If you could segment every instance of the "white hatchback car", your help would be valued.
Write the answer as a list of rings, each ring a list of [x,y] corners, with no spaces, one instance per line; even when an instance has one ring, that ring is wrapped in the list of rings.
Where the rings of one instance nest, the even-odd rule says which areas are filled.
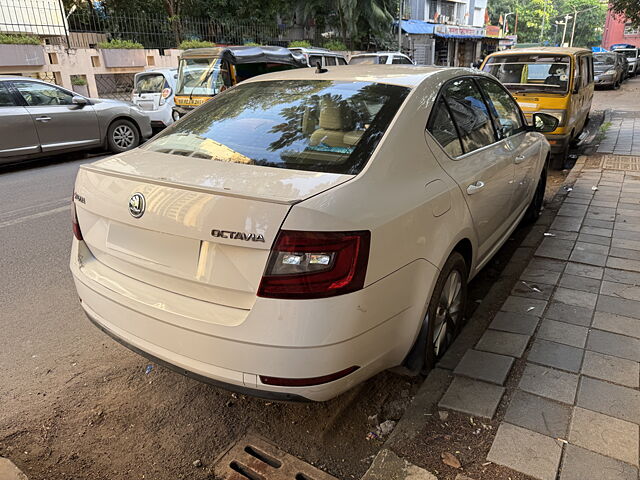
[[[135,351],[188,375],[262,397],[325,401],[385,369],[407,363],[416,372],[434,365],[462,326],[467,282],[482,268],[526,215],[536,218],[542,206],[550,147],[542,134],[527,125],[515,100],[493,77],[472,69],[391,66],[290,70],[252,78],[224,92],[135,151],[80,166],[74,193],[74,238],[70,265],[83,309],[97,326]],[[557,119],[536,113],[537,130],[554,129]]]
[[[349,61],[349,65],[354,65],[375,64],[379,65],[386,64],[397,64],[414,65],[413,61],[406,55],[399,52],[378,52],[374,53],[368,53],[353,55]]]
[[[136,105],[141,110],[143,114],[149,117],[152,127],[158,129],[162,129],[170,125],[175,121],[172,112],[174,104],[174,98],[177,75],[177,68],[154,68],[136,74],[134,78],[134,89],[132,95],[132,103]]]

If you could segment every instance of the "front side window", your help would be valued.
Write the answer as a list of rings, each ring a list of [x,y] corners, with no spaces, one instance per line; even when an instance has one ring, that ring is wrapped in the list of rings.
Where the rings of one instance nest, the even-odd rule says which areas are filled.
[[[523,131],[524,127],[518,106],[508,93],[497,82],[484,78],[479,78],[478,80],[489,101],[491,112],[496,120],[496,125],[500,138],[506,138],[517,134]]]
[[[347,65],[347,63],[345,59],[341,57],[338,57],[337,60],[338,61],[338,65]]]
[[[4,83],[0,82],[0,107],[7,107],[16,106],[16,104],[13,96],[7,87]]]
[[[494,76],[510,90],[515,92],[522,91],[535,91],[549,93],[557,93],[566,94],[568,90],[570,71],[570,57],[565,55],[531,54],[512,54],[489,57],[482,70]]]
[[[448,83],[443,89],[442,93],[453,118],[461,139],[464,153],[472,152],[495,142],[495,134],[487,107],[474,81],[470,78],[463,78]]]
[[[147,150],[219,161],[291,169],[347,174],[357,174],[364,166],[409,92],[406,87],[368,82],[344,82],[325,80],[292,80],[244,83],[226,91],[165,131],[145,146]]]
[[[13,84],[25,100],[29,106],[67,105],[71,105],[72,101],[73,95],[55,86],[42,83],[23,81],[15,81]]]
[[[428,122],[427,129],[446,152],[452,157],[456,157],[462,155],[463,151],[455,126],[452,121],[447,107],[443,98],[440,97],[434,106],[432,112],[433,112]]]

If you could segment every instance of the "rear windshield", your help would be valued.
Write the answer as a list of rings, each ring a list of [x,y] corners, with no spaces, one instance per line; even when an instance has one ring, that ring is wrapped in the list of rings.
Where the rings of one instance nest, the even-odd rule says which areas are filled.
[[[374,55],[370,55],[368,56],[356,56],[351,58],[349,62],[350,65],[365,64],[378,64],[378,57]]]
[[[136,82],[135,88],[135,92],[139,94],[144,93],[161,93],[165,85],[165,77],[161,74],[145,74],[137,77]]]
[[[594,57],[594,63],[597,65],[615,65],[616,59],[616,55],[614,54],[595,54]]]
[[[409,91],[406,87],[366,82],[344,82],[321,80],[293,80],[249,83],[239,85],[222,93],[166,130],[143,148],[147,150],[222,161],[291,169],[344,174],[357,174],[363,168]]]
[[[562,55],[534,54],[514,54],[512,55],[502,55],[489,58],[483,68],[484,71],[492,74],[506,86],[510,91],[532,91],[567,94],[570,74],[570,57]]]

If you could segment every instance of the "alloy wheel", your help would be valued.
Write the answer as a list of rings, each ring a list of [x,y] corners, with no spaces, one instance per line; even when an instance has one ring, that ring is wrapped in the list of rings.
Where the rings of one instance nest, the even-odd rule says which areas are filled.
[[[463,292],[462,277],[459,271],[453,269],[447,278],[440,295],[434,318],[433,339],[433,351],[436,358],[439,358],[446,350],[453,340],[461,323],[462,316]]]
[[[114,130],[112,135],[114,143],[119,147],[125,149],[131,148],[133,146],[135,138],[135,134],[132,129],[132,128],[127,125],[118,125]]]

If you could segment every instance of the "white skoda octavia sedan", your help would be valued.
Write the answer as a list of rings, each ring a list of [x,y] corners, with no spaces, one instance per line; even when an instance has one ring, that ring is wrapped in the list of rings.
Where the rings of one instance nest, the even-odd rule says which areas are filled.
[[[73,248],[70,265],[82,305],[91,322],[129,348],[177,371],[234,390],[268,398],[325,401],[385,369],[405,364],[415,372],[431,367],[462,327],[467,282],[483,267],[525,216],[536,218],[542,207],[550,145],[540,132],[555,128],[555,118],[537,113],[534,126],[528,126],[515,100],[494,78],[477,70],[388,65],[291,70],[252,78],[224,92],[140,148],[80,167],[74,190]]]

